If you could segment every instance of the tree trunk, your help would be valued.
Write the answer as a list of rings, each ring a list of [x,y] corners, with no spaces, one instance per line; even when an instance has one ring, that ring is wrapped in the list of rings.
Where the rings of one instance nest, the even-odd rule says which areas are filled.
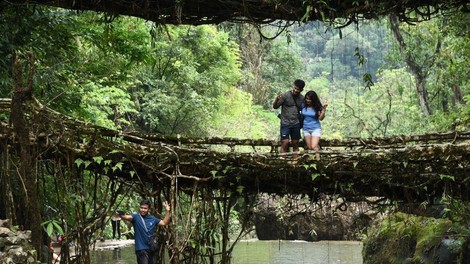
[[[1,150],[1,166],[2,170],[0,173],[0,219],[11,219],[12,223],[17,223],[17,218],[15,213],[15,209],[12,190],[11,182],[9,172],[9,164],[8,160],[9,156],[9,150],[8,143],[6,141],[2,143],[3,148]]]
[[[30,136],[31,130],[27,121],[28,115],[26,115],[27,108],[27,104],[32,98],[32,88],[34,69],[33,55],[31,53],[27,54],[28,64],[22,63],[18,55],[16,55],[13,67],[13,73],[14,89],[12,97],[10,120],[20,146],[20,154],[19,177],[24,179],[26,187],[25,203],[26,209],[26,213],[25,228],[31,230],[32,234],[32,243],[37,252],[38,258],[43,262],[41,253],[42,249],[42,235],[41,218],[40,203],[36,170],[34,148],[30,141]],[[23,79],[23,66],[27,65],[28,75]]]
[[[426,82],[427,74],[424,70],[415,59],[411,56],[407,50],[406,44],[402,35],[400,31],[398,17],[392,14],[388,16],[392,32],[396,40],[399,47],[400,53],[410,70],[415,79],[419,102],[422,110],[425,116],[428,116],[432,114],[432,110],[429,105],[428,99],[428,95],[426,87]],[[439,51],[440,44],[438,42],[437,47]]]
[[[171,224],[169,225],[169,232],[170,234],[168,239],[170,242],[170,246],[168,252],[170,258],[169,263],[176,264],[181,263],[181,251],[179,247],[181,245],[182,241],[181,237],[177,237],[179,236],[178,228],[173,229],[176,231],[171,230],[170,227],[175,226],[173,227],[178,227],[180,223],[179,222],[179,216],[177,212],[179,204],[177,202],[177,184],[178,184],[176,172],[171,176],[171,184],[170,188],[167,192],[169,193],[169,201],[171,208],[170,215],[171,213]],[[175,235],[171,235],[172,232]],[[162,204],[161,202],[158,204]]]
[[[458,104],[462,104],[461,105],[465,104],[465,102],[463,98],[463,93],[459,85],[458,85],[454,83],[449,84],[449,85],[453,93],[452,98],[452,105],[454,106]]]

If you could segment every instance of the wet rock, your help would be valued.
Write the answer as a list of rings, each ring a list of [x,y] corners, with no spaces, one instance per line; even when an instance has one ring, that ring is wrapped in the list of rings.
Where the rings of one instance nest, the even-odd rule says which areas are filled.
[[[437,263],[456,263],[457,259],[458,259],[459,253],[462,247],[462,242],[458,240],[449,238],[445,238],[441,240],[439,247],[438,254],[436,258],[439,262]]]

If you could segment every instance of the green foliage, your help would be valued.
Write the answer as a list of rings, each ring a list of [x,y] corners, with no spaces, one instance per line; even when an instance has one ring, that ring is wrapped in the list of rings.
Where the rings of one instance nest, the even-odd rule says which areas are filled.
[[[8,97],[11,93],[13,84],[11,79],[12,63],[16,52],[23,52],[28,51],[32,52],[35,60],[36,73],[34,77],[34,95],[42,101],[48,103],[52,103],[59,108],[65,105],[70,105],[79,100],[72,89],[67,89],[73,75],[73,63],[79,56],[77,52],[77,44],[74,38],[75,30],[80,27],[76,21],[72,11],[68,11],[40,6],[35,7],[24,5],[2,5],[0,9],[0,33],[1,37],[0,42],[0,92],[2,97]],[[67,95],[58,102],[56,98],[62,95]]]
[[[283,31],[279,28],[274,26],[264,26],[258,30],[255,26],[248,24],[240,24],[224,23],[221,27],[239,44],[239,56],[242,63],[241,69],[242,75],[242,79],[238,87],[252,95],[254,104],[261,105],[266,109],[270,109],[275,95],[282,91],[283,92],[289,89],[294,79],[300,78],[303,68],[301,59],[299,55],[299,47],[295,42],[291,41],[291,32],[288,30]],[[279,35],[278,38],[270,39],[263,38],[263,36],[267,37]]]
[[[152,44],[155,48],[152,57],[152,67],[147,68],[140,77],[142,83],[134,88],[134,100],[138,101],[140,108],[139,123],[142,128],[168,134],[198,135],[202,136],[207,129],[204,125],[219,110],[217,101],[229,90],[233,89],[240,76],[238,69],[239,65],[235,43],[229,41],[226,34],[218,32],[215,28],[210,26],[190,27],[184,26],[180,27],[167,27],[165,32],[153,29]]]
[[[210,122],[211,125],[208,128],[208,136],[215,137],[248,138],[260,139],[265,138],[273,138],[277,135],[278,125],[273,122],[274,120],[278,121],[276,116],[270,112],[263,111],[262,107],[253,105],[251,95],[237,89],[227,90],[227,94],[220,99],[218,109],[224,109],[221,111],[215,112]]]
[[[469,93],[468,84],[468,58],[470,54],[470,50],[468,44],[468,34],[463,33],[462,23],[470,21],[468,14],[459,14],[454,17],[440,16],[435,19],[412,26],[402,25],[401,30],[405,40],[406,48],[405,55],[410,57],[420,68],[420,74],[425,80],[425,89],[428,96],[428,103],[432,112],[441,115],[436,118],[431,117],[429,121],[431,129],[435,127],[439,130],[445,130],[454,129],[456,120],[452,112],[459,109],[460,105],[464,103],[463,96]],[[394,55],[394,63],[402,59]]]
[[[122,129],[122,128],[130,125],[126,115],[138,113],[136,109],[129,93],[125,90],[112,86],[102,86],[101,84],[89,82],[81,86],[82,90],[82,102],[81,100],[82,111],[86,113],[87,119],[91,120],[94,124],[110,128]]]
[[[267,81],[268,83],[269,90],[267,94],[267,98],[262,102],[265,104],[259,103],[270,108],[272,106],[272,102],[277,94],[291,89],[293,81],[296,79],[306,79],[303,75],[305,68],[299,54],[300,48],[295,41],[289,43],[283,38],[279,38],[269,43],[264,60],[265,65],[261,65],[263,79]],[[254,87],[254,89],[259,89],[258,87]]]
[[[455,119],[458,123],[458,126],[459,130],[469,130],[470,128],[470,95],[466,95],[464,98],[464,99],[466,103],[463,107],[462,105],[461,115]]]
[[[54,219],[46,221],[40,224],[46,228],[46,232],[48,236],[50,236],[55,232],[58,234],[64,234],[64,232],[61,226],[60,227],[60,222],[57,220]]]
[[[329,94],[330,88],[332,85],[331,83],[326,76],[322,76],[320,77],[314,78],[309,82],[307,83],[305,91],[312,90],[316,91],[322,101],[328,101],[329,99]]]
[[[449,196],[444,195],[442,199],[442,203],[446,206],[444,210],[444,216],[450,219],[454,222],[458,223],[464,226],[469,226],[470,222],[470,203],[462,201],[455,199],[450,196]]]
[[[462,246],[469,236],[470,232],[465,226],[452,222],[447,219],[441,219],[413,216],[400,213],[395,213],[388,216],[370,230],[368,236],[364,241],[363,254],[365,263],[401,263],[405,262],[420,263],[434,263],[438,256],[433,253],[438,251],[439,246],[442,240],[450,238],[456,240],[454,251],[462,253]]]
[[[126,90],[132,83],[129,68],[131,64],[142,61],[145,53],[145,38],[141,38],[144,31],[137,20],[121,19],[116,20],[111,23],[104,23],[103,15],[87,12],[78,14],[73,12],[60,9],[42,7],[30,8],[23,6],[9,6],[6,10],[0,14],[7,27],[0,26],[3,38],[0,45],[3,55],[0,64],[7,66],[0,69],[10,71],[11,61],[16,50],[32,50],[36,63],[36,74],[34,80],[34,95],[49,106],[59,111],[64,110],[69,114],[94,121],[98,124],[114,128],[119,127],[126,122],[123,115],[135,112]],[[1,72],[0,78],[3,97],[10,92],[12,85],[9,72]]]

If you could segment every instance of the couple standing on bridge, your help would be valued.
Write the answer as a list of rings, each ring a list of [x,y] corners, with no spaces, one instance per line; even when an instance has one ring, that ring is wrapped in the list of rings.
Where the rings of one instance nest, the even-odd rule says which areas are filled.
[[[324,119],[327,106],[327,103],[322,104],[317,94],[313,90],[309,91],[303,97],[301,93],[305,86],[305,81],[298,79],[294,81],[292,90],[277,95],[273,103],[273,108],[277,109],[281,106],[280,122],[281,150],[281,155],[286,155],[285,153],[289,152],[289,145],[291,140],[294,155],[294,159],[298,157],[299,147],[299,141],[301,137],[300,129],[303,129],[306,150],[310,153],[315,151],[316,159],[321,158],[318,152],[320,137],[322,133],[320,121]]]

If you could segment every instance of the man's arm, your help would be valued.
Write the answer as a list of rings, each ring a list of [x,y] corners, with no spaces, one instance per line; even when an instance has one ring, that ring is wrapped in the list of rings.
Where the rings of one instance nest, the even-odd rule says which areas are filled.
[[[163,219],[157,224],[160,226],[164,226],[169,224],[171,217],[171,216],[170,212],[171,208],[167,201],[164,202],[165,210],[166,210],[164,219]]]
[[[129,221],[129,222],[132,221],[133,218],[132,215],[122,215],[116,214],[116,216],[122,220]]]
[[[280,94],[278,94],[275,99],[273,103],[273,107],[274,109],[278,109],[281,106],[282,102],[282,93]]]

